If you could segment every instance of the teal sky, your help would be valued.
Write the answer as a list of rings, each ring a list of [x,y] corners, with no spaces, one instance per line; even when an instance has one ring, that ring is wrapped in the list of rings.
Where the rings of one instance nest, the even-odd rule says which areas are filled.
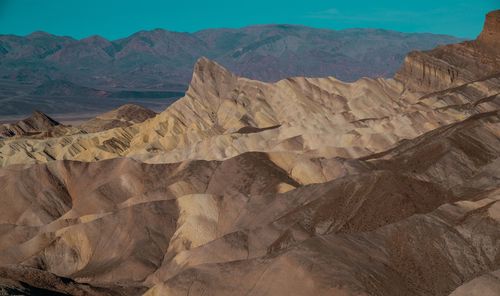
[[[176,31],[184,31],[191,32],[208,28],[234,28],[259,24],[298,24],[315,27],[335,29],[354,28],[380,28],[408,32],[425,32],[454,35],[461,37],[474,38],[480,32],[486,12],[500,8],[500,0],[479,0],[471,1],[449,0],[420,0],[416,1],[394,0],[341,1],[309,0],[296,1],[288,0],[141,0],[0,0],[0,34],[11,34],[24,35],[40,30],[59,35],[66,35],[81,38],[96,34],[112,39],[125,37],[137,31],[160,28]]]

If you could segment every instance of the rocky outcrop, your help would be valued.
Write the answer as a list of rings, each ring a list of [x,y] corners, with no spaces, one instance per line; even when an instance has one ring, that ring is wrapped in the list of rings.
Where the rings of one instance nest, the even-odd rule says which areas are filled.
[[[415,105],[414,99],[403,92],[405,86],[393,79],[362,79],[353,83],[346,83],[333,78],[292,78],[273,83],[266,83],[238,77],[215,62],[202,58],[196,65],[191,84],[185,96],[155,117],[129,127],[123,127],[92,134],[67,136],[39,142],[28,139],[0,142],[0,162],[4,165],[16,163],[62,159],[90,161],[121,156],[131,156],[149,162],[175,162],[187,159],[226,159],[247,151],[294,151],[321,150],[329,156],[358,157],[385,150],[401,140],[415,137],[441,125],[463,119],[470,115],[469,111],[451,112],[442,112],[434,106],[428,106],[424,100]],[[259,133],[238,133],[244,126],[262,129]],[[267,129],[278,124],[279,128]],[[31,146],[29,154],[24,152]],[[494,88],[483,92],[493,92]]]
[[[136,123],[140,123],[157,115],[154,111],[153,111],[138,105],[130,104],[126,104],[116,109],[97,116],[85,122],[79,126],[80,129],[88,133],[98,132],[103,131],[114,128],[121,127],[127,127],[132,125]]]
[[[476,42],[482,47],[486,48],[500,55],[500,9],[495,11],[489,12],[486,16],[485,23],[482,31],[478,37]]]
[[[86,133],[91,133],[100,132],[120,127],[128,127],[134,124],[143,122],[155,116],[155,112],[144,107],[132,104],[126,104],[118,108],[97,116],[75,127],[63,125],[40,111],[36,111],[29,117],[16,123],[0,125],[0,137],[7,138],[41,139],[54,137],[67,136],[72,136],[79,137]]]
[[[487,14],[485,24],[483,30],[476,40],[472,41],[467,41],[462,43],[443,46],[429,51],[417,52],[412,52],[406,57],[402,67],[397,73],[395,78],[405,83],[408,90],[424,93],[443,90],[463,84],[472,81],[485,78],[500,72],[500,32],[499,27],[500,11],[494,11]]]
[[[39,111],[34,111],[31,116],[25,119],[12,124],[4,124],[0,125],[0,137],[8,138],[13,137],[50,137],[65,134],[70,132],[71,128],[63,125],[51,118],[45,114]]]

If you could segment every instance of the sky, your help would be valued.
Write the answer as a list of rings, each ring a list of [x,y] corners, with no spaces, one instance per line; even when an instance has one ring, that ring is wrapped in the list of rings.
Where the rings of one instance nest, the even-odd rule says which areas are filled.
[[[419,0],[415,1],[395,0],[348,0],[338,1],[316,0],[175,0],[29,0],[0,0],[0,34],[26,35],[35,31],[44,31],[54,34],[82,38],[94,35],[100,35],[109,39],[119,39],[141,30],[149,30],[159,28],[175,31],[190,32],[211,28],[237,28],[250,25],[267,24],[297,24],[320,28],[336,29],[355,28],[379,28],[407,32],[421,32],[453,35],[458,37],[475,38],[481,30],[484,20],[484,15],[489,11],[500,8],[500,0],[478,0],[472,1],[450,0]]]

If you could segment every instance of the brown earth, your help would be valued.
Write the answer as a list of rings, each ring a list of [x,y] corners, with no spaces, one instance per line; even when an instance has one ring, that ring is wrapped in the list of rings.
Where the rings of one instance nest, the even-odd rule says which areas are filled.
[[[187,95],[158,115],[130,106],[99,116],[90,126],[104,127],[108,121],[119,120],[132,124],[99,131],[36,139],[28,137],[0,139],[0,294],[60,293],[74,295],[468,295],[499,295],[500,243],[500,74],[496,65],[497,53],[486,46],[500,40],[495,27],[498,11],[488,14],[485,28],[477,41],[444,47],[428,52],[411,54],[396,79],[363,79],[349,84],[333,78],[290,78],[272,84],[239,77],[209,59],[198,60]],[[435,68],[422,80],[420,63],[414,57]],[[457,72],[435,70],[444,64]],[[486,65],[483,72],[465,65]]]

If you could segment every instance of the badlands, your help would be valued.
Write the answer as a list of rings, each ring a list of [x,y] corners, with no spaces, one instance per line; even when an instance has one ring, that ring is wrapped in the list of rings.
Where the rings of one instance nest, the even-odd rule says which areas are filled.
[[[362,79],[348,84],[332,77],[320,78],[295,77],[269,83],[239,77],[207,58],[197,60],[187,94],[158,115],[132,105],[107,113],[77,127],[65,127],[38,112],[29,120],[0,128],[0,295],[396,295],[500,295],[500,80],[500,10],[488,13],[482,33],[474,41],[442,46],[429,51],[410,53],[393,79]]]

